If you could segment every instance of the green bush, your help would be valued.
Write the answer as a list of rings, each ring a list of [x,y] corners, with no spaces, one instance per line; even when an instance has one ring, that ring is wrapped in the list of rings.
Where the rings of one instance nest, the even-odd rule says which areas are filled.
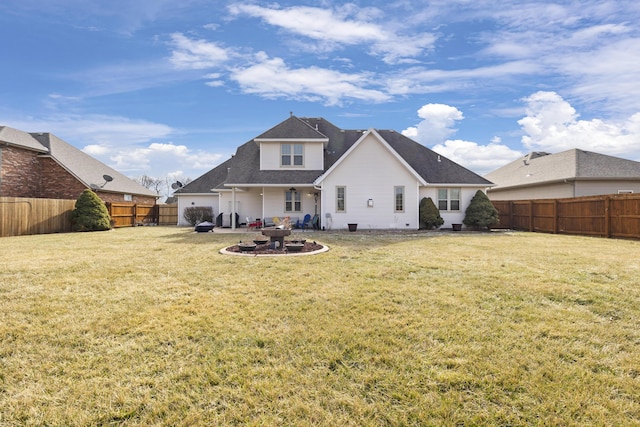
[[[478,190],[472,199],[466,210],[463,222],[466,226],[480,229],[489,227],[499,222],[499,216],[498,212],[484,192],[480,190]]]
[[[429,229],[438,228],[444,224],[444,221],[440,214],[439,210],[434,203],[430,197],[421,199],[419,206],[419,212],[420,228],[424,228]]]
[[[103,231],[111,229],[111,220],[105,204],[97,195],[93,190],[85,189],[78,198],[71,216],[73,231]]]
[[[194,206],[185,208],[183,216],[185,220],[193,226],[205,221],[213,222],[213,208],[211,207]]]

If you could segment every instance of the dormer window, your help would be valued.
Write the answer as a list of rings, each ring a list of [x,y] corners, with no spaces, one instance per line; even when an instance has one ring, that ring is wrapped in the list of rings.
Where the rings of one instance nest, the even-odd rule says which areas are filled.
[[[281,166],[285,167],[294,166],[304,166],[304,148],[303,144],[281,144]]]

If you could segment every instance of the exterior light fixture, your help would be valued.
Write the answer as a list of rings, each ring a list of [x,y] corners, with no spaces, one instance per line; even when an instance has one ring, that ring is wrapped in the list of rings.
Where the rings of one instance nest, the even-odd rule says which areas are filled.
[[[371,198],[367,200],[367,206],[371,208],[372,208],[374,204],[373,203],[373,199]]]

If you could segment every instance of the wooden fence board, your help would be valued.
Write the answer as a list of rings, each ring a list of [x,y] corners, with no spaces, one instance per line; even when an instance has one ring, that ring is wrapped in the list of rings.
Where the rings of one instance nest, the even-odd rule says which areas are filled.
[[[496,201],[492,202],[498,211],[501,223],[495,227],[539,232],[571,234],[607,237],[634,238],[640,238],[640,194],[624,194],[581,197],[568,199],[540,199],[530,200]]]
[[[158,205],[127,203],[121,203],[107,202],[106,205],[114,228],[141,225],[158,225]]]
[[[168,204],[166,205],[158,205],[158,225],[177,225],[178,221],[178,204]]]
[[[24,198],[10,197],[0,197],[0,237],[67,232],[71,232],[71,213],[75,206],[75,200],[57,199]]]

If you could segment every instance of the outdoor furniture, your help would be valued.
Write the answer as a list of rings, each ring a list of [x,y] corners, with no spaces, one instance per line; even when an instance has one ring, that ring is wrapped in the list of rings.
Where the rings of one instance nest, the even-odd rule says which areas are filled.
[[[308,227],[309,223],[311,220],[311,216],[310,214],[306,214],[304,217],[303,221],[300,228],[304,231],[304,229]]]
[[[262,226],[262,221],[259,219],[255,219],[251,217],[246,217],[246,221],[248,229],[257,228],[261,228]]]
[[[200,233],[203,232],[209,232],[213,231],[214,225],[212,222],[205,221],[200,223],[195,226],[195,231]]]

